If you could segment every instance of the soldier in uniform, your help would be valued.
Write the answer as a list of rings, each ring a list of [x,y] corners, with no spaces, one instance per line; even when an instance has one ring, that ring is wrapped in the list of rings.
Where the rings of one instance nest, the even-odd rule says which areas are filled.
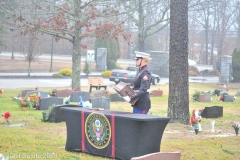
[[[149,70],[148,71],[147,63],[150,62],[151,59],[149,54],[148,53],[140,52],[135,51],[136,56],[135,61],[136,59],[136,65],[140,68],[133,79],[133,89],[135,94],[130,96],[122,97],[126,100],[125,101],[129,102],[133,101],[137,99],[137,101],[132,105],[133,109],[133,113],[147,114],[151,106],[150,96],[148,90],[150,88],[151,80],[151,74]]]

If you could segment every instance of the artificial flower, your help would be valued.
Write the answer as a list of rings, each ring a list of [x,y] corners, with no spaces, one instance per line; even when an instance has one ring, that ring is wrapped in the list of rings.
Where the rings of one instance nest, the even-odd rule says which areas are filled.
[[[237,122],[233,124],[232,127],[236,129],[239,128],[240,128],[240,122]]]
[[[3,116],[9,125],[9,122],[10,124],[9,119],[11,116],[12,115],[8,112],[5,112],[2,116]]]

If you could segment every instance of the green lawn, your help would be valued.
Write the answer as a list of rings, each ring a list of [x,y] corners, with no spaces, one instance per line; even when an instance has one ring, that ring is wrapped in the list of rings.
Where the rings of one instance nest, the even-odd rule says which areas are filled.
[[[192,160],[213,160],[240,159],[240,136],[236,136],[232,127],[231,128],[233,122],[240,122],[240,96],[233,102],[224,102],[218,101],[218,97],[213,97],[212,102],[192,102],[191,97],[196,90],[201,91],[211,91],[222,86],[222,84],[213,84],[191,83],[189,87],[189,91],[190,95],[189,100],[190,113],[194,109],[201,109],[207,106],[216,105],[223,106],[224,110],[223,118],[215,118],[216,124],[214,133],[211,132],[211,119],[203,118],[201,123],[202,125],[203,131],[196,135],[195,134],[189,125],[185,125],[177,123],[169,123],[166,128],[162,138],[161,147],[161,152],[181,152],[181,159]],[[0,95],[0,115],[1,115],[8,111],[11,113],[10,124],[17,124],[21,123],[27,125],[22,127],[6,127],[7,122],[2,116],[0,119],[0,154],[12,157],[9,159],[62,159],[73,160],[77,159],[86,160],[92,159],[90,160],[109,159],[79,152],[71,152],[65,151],[64,147],[66,142],[66,126],[65,122],[59,123],[54,123],[42,122],[42,111],[32,109],[25,111],[21,111],[19,107],[15,101],[12,101],[12,97],[17,96],[20,90],[18,89],[6,89],[3,94]],[[152,86],[150,90],[157,89],[163,89],[163,97],[152,97],[152,108],[149,113],[154,115],[167,116],[168,90],[168,84]],[[132,111],[132,109],[127,102],[111,102],[111,109],[121,111]],[[229,94],[234,95],[240,87],[240,84],[229,84]],[[48,92],[53,88],[40,88],[39,90]],[[88,91],[89,87],[82,87],[82,90]]]

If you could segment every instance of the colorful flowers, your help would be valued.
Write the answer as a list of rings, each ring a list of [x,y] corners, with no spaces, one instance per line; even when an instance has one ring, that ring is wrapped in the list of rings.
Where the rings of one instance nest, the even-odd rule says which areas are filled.
[[[5,112],[2,116],[4,117],[8,124],[10,124],[9,117],[10,119],[11,115],[9,112]]]
[[[32,107],[38,109],[39,109],[40,105],[41,98],[40,95],[35,94],[31,94],[27,97],[19,97],[14,100],[18,100],[17,101],[22,110],[24,109],[21,107],[26,107],[30,108]]]
[[[30,94],[28,97],[30,101],[34,102],[39,100],[40,96],[39,96],[35,94]]]
[[[41,99],[39,95],[34,94],[30,94],[28,97],[29,101],[29,108],[30,106],[34,108],[39,109],[40,105],[40,101]]]

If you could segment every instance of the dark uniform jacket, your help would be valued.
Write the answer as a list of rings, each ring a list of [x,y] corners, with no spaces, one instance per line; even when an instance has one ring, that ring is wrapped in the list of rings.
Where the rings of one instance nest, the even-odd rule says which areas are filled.
[[[145,66],[141,67],[134,78],[133,79],[133,85],[134,85],[133,89],[135,92],[135,94],[131,96],[131,101],[138,99],[132,107],[134,107],[138,109],[149,109],[151,108],[151,104],[149,92],[147,91],[150,87],[151,81],[151,74],[148,70],[148,68],[145,64]]]

